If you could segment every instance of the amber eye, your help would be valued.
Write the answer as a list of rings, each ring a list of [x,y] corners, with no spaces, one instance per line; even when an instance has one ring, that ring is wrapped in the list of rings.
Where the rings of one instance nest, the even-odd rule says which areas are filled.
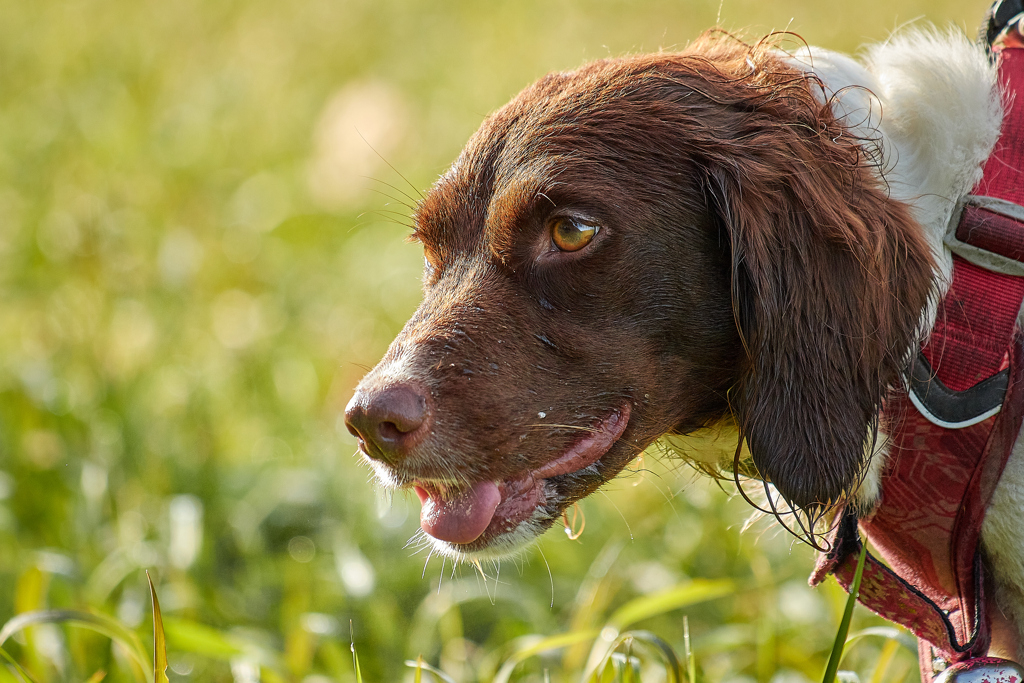
[[[563,217],[557,217],[550,222],[552,243],[560,250],[568,252],[578,251],[590,243],[599,230],[599,226],[582,221],[578,219]]]

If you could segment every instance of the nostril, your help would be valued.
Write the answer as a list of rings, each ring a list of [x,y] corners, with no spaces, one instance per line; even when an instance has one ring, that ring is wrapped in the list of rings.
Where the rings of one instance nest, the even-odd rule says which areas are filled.
[[[424,395],[407,385],[402,384],[390,387],[372,398],[367,407],[367,413],[374,422],[375,430],[383,439],[398,440],[420,428],[427,416],[426,399]]]
[[[378,427],[378,431],[383,438],[387,440],[399,440],[406,432],[402,430],[393,422],[382,422]]]
[[[430,414],[426,395],[411,385],[402,383],[379,390],[374,389],[358,391],[347,407],[345,415],[347,430],[364,443],[364,452],[372,458],[385,460],[393,463],[405,457],[425,433],[422,429]]]

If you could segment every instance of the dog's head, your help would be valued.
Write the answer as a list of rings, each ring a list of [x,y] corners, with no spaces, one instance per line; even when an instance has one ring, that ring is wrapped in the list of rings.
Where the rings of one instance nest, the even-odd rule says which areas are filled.
[[[416,236],[425,249],[424,301],[377,367],[364,378],[346,412],[349,427],[385,487],[414,488],[423,503],[422,526],[443,553],[483,556],[508,553],[542,533],[570,504],[596,490],[661,434],[690,432],[732,415],[749,447],[758,473],[796,507],[819,507],[837,501],[855,485],[864,465],[864,447],[886,388],[895,381],[916,332],[932,284],[930,254],[906,208],[888,198],[861,140],[855,139],[822,99],[814,77],[787,66],[772,50],[708,36],[685,52],[605,60],[543,78],[486,120],[449,171],[440,178],[415,212]]]

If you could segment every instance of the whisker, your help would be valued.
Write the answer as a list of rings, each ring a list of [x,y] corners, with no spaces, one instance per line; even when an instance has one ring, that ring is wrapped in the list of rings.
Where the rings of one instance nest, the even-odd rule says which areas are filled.
[[[388,214],[388,210],[371,210],[359,215],[362,216],[367,214],[371,214],[384,221],[392,224],[399,225],[413,231],[416,227],[411,223],[409,223],[398,220],[393,216]],[[398,212],[389,212],[399,216],[403,216],[405,215]],[[373,223],[366,223],[366,225],[370,225]]]
[[[432,556],[434,551],[433,547],[432,547],[426,558],[423,570],[421,574],[421,580],[425,579],[425,574],[430,560]]]
[[[365,178],[374,182],[376,182],[394,190],[408,199],[413,204],[408,204],[404,202],[400,202],[414,210],[418,200],[404,191],[392,184],[375,177],[369,176],[362,176]]]
[[[422,199],[424,196],[415,185],[414,185],[385,158],[366,139],[357,128],[356,131],[367,145],[379,158],[411,187],[413,191],[420,195]]]
[[[555,597],[555,591],[552,571],[544,553],[542,549],[538,544],[537,549],[546,567],[549,578],[551,596],[549,608],[553,609]]]
[[[625,516],[619,508],[611,498],[607,494],[603,489],[599,489],[599,493],[605,497],[609,501],[613,507],[618,513],[622,519],[627,529],[628,534],[631,542],[635,540],[630,526],[628,521]]]
[[[407,208],[411,211],[415,211],[416,207],[407,203],[400,198],[376,188],[371,187],[367,189]]]
[[[601,431],[599,428],[576,426],[578,425],[558,424],[528,424],[523,427],[534,429],[545,429],[556,428],[597,433]]]
[[[381,214],[390,214],[407,220],[411,219],[409,215],[402,212],[389,209],[379,209],[371,211],[374,213]],[[412,225],[410,222],[408,225]],[[404,222],[403,225],[406,225]]]

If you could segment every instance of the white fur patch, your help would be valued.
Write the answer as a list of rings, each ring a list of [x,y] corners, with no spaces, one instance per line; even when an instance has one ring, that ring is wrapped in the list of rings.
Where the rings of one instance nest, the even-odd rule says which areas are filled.
[[[998,138],[1002,117],[996,70],[981,49],[960,32],[908,31],[867,50],[867,64],[880,86],[878,93],[884,108],[882,131],[894,148],[893,170],[886,174],[894,197],[912,206],[932,245],[944,283],[948,283],[952,266],[951,256],[941,243],[957,201],[972,190],[981,177],[983,163],[989,156]]]
[[[856,134],[882,153],[880,170],[893,198],[910,205],[933,249],[941,281],[948,286],[952,265],[950,253],[941,243],[957,201],[970,192],[981,176],[981,168],[997,141],[1003,115],[997,84],[997,73],[982,50],[958,31],[908,30],[885,42],[867,48],[863,65],[845,55],[817,48],[805,48],[793,55],[791,64],[814,73],[823,81],[835,112],[844,118]]]

